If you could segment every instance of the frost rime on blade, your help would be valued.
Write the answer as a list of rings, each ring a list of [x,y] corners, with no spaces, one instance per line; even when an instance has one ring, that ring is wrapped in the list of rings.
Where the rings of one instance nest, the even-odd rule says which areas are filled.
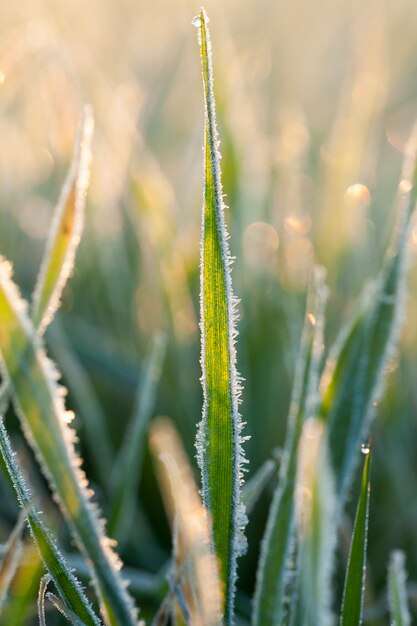
[[[236,309],[238,302],[233,293],[231,279],[232,259],[229,252],[228,239],[224,218],[224,206],[219,162],[220,158],[218,134],[216,129],[211,44],[207,26],[208,18],[203,8],[200,13],[193,21],[198,30],[202,67],[205,105],[205,135],[204,158],[205,166],[204,199],[202,215],[200,279],[201,283],[200,300],[201,360],[204,403],[196,440],[197,456],[202,475],[202,493],[204,502],[212,517],[214,547],[220,560],[223,580],[225,587],[225,624],[233,624],[233,608],[236,578],[236,559],[247,549],[243,530],[248,519],[240,496],[245,460],[241,444],[247,439],[241,435],[243,424],[238,409],[241,393],[241,379],[236,370]],[[221,502],[222,495],[219,491],[227,494]]]

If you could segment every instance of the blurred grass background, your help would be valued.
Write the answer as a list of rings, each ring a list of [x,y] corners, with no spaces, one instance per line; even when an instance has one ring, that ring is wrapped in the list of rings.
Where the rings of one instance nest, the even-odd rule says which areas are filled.
[[[96,118],[93,170],[85,230],[72,280],[66,289],[62,308],[47,336],[50,353],[57,360],[69,390],[69,406],[76,409],[81,451],[98,500],[106,510],[106,494],[84,426],[86,412],[95,410],[115,452],[133,411],[145,355],[155,330],[168,333],[168,350],[158,391],[155,413],[169,415],[178,425],[190,457],[201,409],[198,319],[199,242],[202,175],[203,106],[198,48],[191,20],[199,7],[198,2],[155,0],[151,3],[138,0],[1,0],[0,7],[0,252],[14,262],[16,278],[27,298],[32,291],[54,205],[68,165],[77,118],[84,102],[92,102]],[[395,189],[400,175],[403,147],[417,115],[417,7],[412,0],[297,0],[287,1],[208,0],[205,6],[211,18],[224,189],[227,194],[232,253],[237,257],[233,274],[235,291],[241,299],[238,366],[246,381],[242,411],[251,439],[246,445],[251,475],[283,440],[308,278],[314,261],[326,265],[331,294],[328,310],[327,340],[330,346],[366,280],[375,275],[392,226]],[[417,417],[417,332],[416,227],[411,242],[413,262],[409,277],[410,291],[400,357],[393,362],[386,395],[373,427],[374,456],[369,549],[369,606],[374,606],[383,591],[389,552],[394,548],[406,549],[411,580],[417,580]],[[135,521],[121,556],[129,566],[157,573],[169,557],[170,539],[148,451],[145,457]],[[264,527],[269,497],[267,493],[251,516],[248,530],[250,550],[240,563],[240,605],[243,612],[253,588],[258,546]],[[3,480],[0,510],[0,537],[6,539],[16,515],[14,497]],[[10,411],[6,419],[35,484],[46,493]],[[140,605],[152,612],[157,603],[139,595]],[[107,463],[110,482],[113,463]],[[384,617],[369,623],[385,624]]]

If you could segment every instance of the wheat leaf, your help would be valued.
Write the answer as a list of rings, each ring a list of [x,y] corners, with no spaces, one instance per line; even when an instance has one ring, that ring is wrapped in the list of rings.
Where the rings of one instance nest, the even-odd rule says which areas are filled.
[[[397,550],[391,553],[388,571],[388,595],[392,626],[410,626],[411,619],[407,603],[405,556],[403,552]]]
[[[27,520],[30,532],[38,549],[44,564],[62,598],[75,614],[88,626],[98,626],[102,623],[96,616],[82,589],[80,584],[73,574],[52,538],[52,534],[46,527],[39,514],[34,508],[30,492],[20,469],[2,420],[0,417],[0,450],[20,504],[24,511],[28,510],[27,515]]]
[[[316,405],[319,371],[323,350],[323,338],[324,310],[327,294],[322,268],[316,268],[307,301],[305,321],[297,363],[290,410],[286,443],[279,474],[279,482],[275,491],[268,518],[267,526],[262,543],[257,575],[252,623],[256,626],[267,626],[281,623],[285,612],[286,592],[289,576],[289,561],[294,540],[294,496],[297,467],[297,448],[304,421],[313,414]]]
[[[417,176],[416,161],[417,129],[410,138],[398,193],[398,223],[380,275],[375,283],[367,288],[348,326],[344,329],[330,354],[321,382],[322,400],[319,414],[328,424],[330,450],[339,499],[343,503],[359,458],[360,443],[367,438],[370,424],[377,402],[381,396],[387,367],[396,347],[404,309],[405,291],[405,276],[407,260],[407,243],[417,196]]]
[[[232,290],[231,277],[231,260],[227,242],[218,148],[219,142],[216,128],[211,45],[206,14],[203,8],[193,22],[198,29],[203,78],[205,109],[205,176],[202,218],[201,270],[200,279],[201,349],[202,382],[204,399],[203,413],[197,438],[198,459],[202,474],[203,498],[212,518],[214,547],[220,563],[221,576],[225,589],[225,622],[230,625],[233,621],[237,559],[246,549],[243,530],[247,520],[241,500],[242,467],[244,463],[241,432],[242,424],[238,411],[240,384],[236,369],[235,330],[235,301]]]
[[[39,626],[46,626],[45,611],[45,596],[47,588],[49,583],[52,579],[49,574],[45,574],[41,579],[39,587],[38,596],[38,600],[37,604],[38,614]]]
[[[23,510],[20,514],[15,526],[10,535],[0,562],[0,615],[6,600],[10,585],[14,577],[22,555],[22,534],[27,511]]]
[[[58,375],[54,365],[45,356],[40,337],[36,335],[27,314],[25,304],[11,278],[11,267],[6,261],[0,262],[0,349],[3,359],[2,366],[6,377],[10,379],[13,402],[27,440],[33,448],[44,473],[81,549],[92,565],[97,592],[101,600],[104,619],[110,624],[134,625],[136,620],[132,602],[119,575],[117,560],[102,531],[102,524],[95,509],[90,505],[86,478],[80,468],[81,462],[74,450],[74,433],[67,424],[72,416],[65,409],[62,389],[56,383]]]
[[[112,504],[108,519],[108,533],[120,541],[125,541],[128,535],[129,528],[133,517],[135,500],[140,477],[140,472],[143,455],[146,428],[154,407],[156,392],[166,347],[166,339],[164,335],[158,333],[153,340],[151,348],[145,363],[143,380],[139,387],[137,401],[132,420],[128,428],[123,444],[117,457],[113,474],[112,495]]]
[[[324,424],[318,418],[309,418],[304,424],[298,451],[296,490],[295,498],[298,542],[298,586],[295,606],[296,612],[291,623],[297,626],[329,626],[333,625],[331,579],[333,571],[335,539],[336,535],[336,499]]]
[[[94,120],[91,107],[85,106],[80,122],[75,142],[71,166],[56,209],[53,223],[50,230],[40,271],[38,276],[33,298],[31,316],[35,327],[42,333],[53,317],[58,307],[63,289],[73,269],[75,256],[80,239],[84,221],[84,210],[86,193],[89,181],[91,156],[91,143],[94,124]]]
[[[340,626],[360,626],[362,623],[363,601],[364,597],[366,564],[366,555],[368,527],[370,488],[370,476],[371,454],[370,449],[364,446],[362,449],[366,456],[363,470],[360,496],[357,508],[347,568],[344,589]]]

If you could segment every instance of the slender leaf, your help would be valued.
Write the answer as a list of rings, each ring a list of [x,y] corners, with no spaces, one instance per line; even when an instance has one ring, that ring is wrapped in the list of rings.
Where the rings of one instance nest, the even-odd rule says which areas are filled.
[[[369,447],[362,447],[362,451],[366,454],[362,478],[361,491],[356,514],[345,581],[340,626],[360,626],[362,622],[363,605],[365,584],[366,560],[370,490],[370,476],[371,454]]]
[[[70,347],[62,330],[56,320],[49,332],[49,344],[53,357],[59,363],[68,386],[71,390],[71,394],[77,414],[81,419],[85,444],[88,448],[89,455],[100,480],[100,486],[106,488],[109,483],[109,465],[114,462],[114,450],[106,424],[106,418],[89,377],[81,361]]]
[[[172,589],[177,599],[185,608],[185,614],[190,617],[186,621],[194,626],[220,626],[221,622],[222,597],[218,563],[211,549],[210,532],[210,520],[200,498],[187,460],[179,439],[173,427],[167,419],[160,418],[151,423],[150,436],[150,444],[155,456],[158,460],[158,474],[167,510],[172,521],[176,519],[174,548],[176,558]]]
[[[395,551],[391,554],[388,572],[388,594],[391,617],[392,622],[392,626],[410,626],[411,620],[407,602],[406,580],[405,561],[405,556],[403,552],[399,551]]]
[[[61,196],[56,209],[45,252],[35,289],[32,305],[31,317],[35,327],[42,333],[51,320],[59,305],[61,294],[69,276],[73,270],[76,251],[80,239],[84,221],[84,214],[85,198],[89,180],[91,153],[91,142],[94,124],[91,107],[85,106],[74,147],[73,158],[67,179],[62,189]]]
[[[38,604],[37,602],[38,610],[38,614],[39,626],[46,626],[45,611],[45,598],[46,592],[48,585],[51,580],[51,577],[48,573],[41,578],[38,594]]]
[[[14,577],[20,561],[22,553],[22,535],[26,514],[25,510],[20,513],[20,514],[15,526],[8,540],[1,558],[0,567],[0,614],[1,614],[9,589],[11,583]]]
[[[72,610],[88,626],[99,626],[101,622],[96,616],[80,584],[73,574],[71,569],[66,562],[52,537],[52,533],[47,528],[42,520],[40,515],[34,508],[31,495],[18,465],[2,420],[0,419],[0,449],[20,504],[25,511],[30,506],[27,515],[27,520],[30,531],[44,564],[53,580],[56,587],[61,597]]]
[[[91,145],[94,123],[92,108],[86,105],[80,119],[74,145],[72,160],[68,175],[61,192],[61,196],[55,210],[53,222],[50,229],[43,259],[35,288],[31,310],[31,318],[36,329],[42,334],[52,319],[58,307],[63,289],[73,269],[75,256],[83,227],[85,200],[90,175]],[[0,415],[4,416],[9,402],[9,392],[7,378],[0,389]]]
[[[67,607],[63,601],[54,594],[50,592],[46,592],[46,596],[54,606],[67,620],[69,622],[75,626],[84,626],[82,621]]]
[[[128,428],[124,441],[117,458],[112,481],[112,504],[108,520],[108,532],[120,542],[126,541],[134,513],[134,508],[139,481],[145,440],[145,431],[154,407],[156,392],[165,351],[166,339],[162,334],[157,334],[153,340],[150,352],[145,362],[143,381],[138,390],[138,397],[132,420]]]
[[[74,434],[68,424],[72,416],[65,409],[62,389],[55,384],[58,376],[53,364],[46,358],[40,337],[37,337],[25,309],[25,304],[11,278],[10,264],[2,260],[0,267],[0,348],[3,358],[2,366],[11,383],[13,402],[28,441],[33,448],[44,472],[79,545],[92,566],[96,588],[102,603],[103,616],[109,624],[135,625],[133,605],[118,572],[117,560],[102,532],[102,525],[94,508],[90,505],[86,478],[80,468],[81,462],[74,450]]]
[[[407,257],[407,243],[417,196],[417,172],[416,163],[417,131],[415,131],[409,143],[398,194],[398,223],[391,246],[386,255],[382,271],[376,282],[366,289],[348,326],[344,329],[330,354],[321,382],[322,400],[319,414],[328,424],[330,449],[335,476],[337,492],[341,501],[345,498],[358,460],[361,441],[367,438],[370,424],[377,402],[382,394],[387,367],[396,347],[403,314],[405,293],[405,276]]]
[[[251,512],[263,491],[275,473],[278,464],[276,459],[267,459],[257,471],[245,484],[242,489],[242,500],[245,506],[247,514]]]
[[[297,363],[289,417],[287,439],[279,474],[279,482],[275,491],[268,518],[267,526],[262,543],[256,583],[254,608],[252,623],[256,626],[264,626],[280,624],[284,615],[286,600],[286,589],[289,581],[291,549],[294,542],[294,496],[297,466],[297,449],[304,421],[313,414],[317,400],[317,389],[319,373],[323,350],[323,334],[324,310],[327,292],[324,282],[324,271],[318,267],[315,272],[307,303],[305,321]]]
[[[198,459],[202,474],[203,497],[212,519],[214,547],[220,563],[221,575],[225,590],[225,623],[229,624],[233,622],[237,559],[246,549],[243,530],[247,520],[241,498],[242,468],[244,463],[241,432],[242,424],[238,410],[239,398],[241,393],[239,376],[236,371],[235,328],[235,311],[236,301],[233,296],[230,270],[231,260],[228,247],[220,169],[213,86],[212,52],[206,14],[203,8],[193,22],[198,29],[203,78],[205,109],[205,175],[202,223],[200,312],[201,316],[201,359],[204,402],[202,419],[200,423],[197,438]]]
[[[298,592],[295,605],[296,611],[295,616],[291,616],[292,622],[295,626],[329,626],[333,625],[331,579],[333,568],[336,531],[336,500],[333,480],[323,422],[315,418],[309,418],[304,424],[298,451],[296,498],[296,513],[298,537]]]

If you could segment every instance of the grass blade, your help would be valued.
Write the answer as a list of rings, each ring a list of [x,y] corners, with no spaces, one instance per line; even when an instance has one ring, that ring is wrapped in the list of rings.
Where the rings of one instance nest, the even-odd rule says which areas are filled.
[[[150,443],[156,459],[158,459],[158,472],[165,503],[171,520],[176,519],[177,530],[176,534],[177,540],[176,553],[181,562],[176,564],[178,569],[183,570],[180,581],[182,594],[187,601],[187,608],[190,613],[190,623],[194,626],[218,626],[222,623],[220,618],[222,606],[221,589],[218,567],[210,545],[210,522],[195,485],[191,470],[181,446],[178,436],[168,420],[160,418],[151,424]]]
[[[371,452],[369,448],[362,447],[362,451],[366,454],[362,477],[361,491],[356,514],[345,581],[340,626],[360,626],[362,622],[363,605],[365,584],[366,560],[370,491],[370,476]]]
[[[46,592],[48,585],[51,580],[51,575],[47,574],[42,577],[40,582],[38,594],[38,604],[37,602],[38,614],[39,626],[46,626],[45,611],[45,598]]]
[[[212,519],[214,547],[220,563],[221,576],[225,591],[225,623],[233,623],[235,585],[237,574],[237,559],[246,549],[243,530],[247,520],[241,500],[242,467],[244,463],[241,432],[242,424],[238,410],[240,391],[239,377],[236,371],[235,330],[235,301],[232,290],[230,267],[231,263],[224,219],[224,207],[221,181],[213,88],[212,54],[206,14],[203,8],[193,22],[198,29],[203,78],[205,109],[205,177],[202,221],[201,270],[200,276],[201,352],[202,380],[204,400],[203,413],[197,437],[198,459],[202,474],[203,498]]]
[[[88,626],[100,626],[101,622],[96,616],[79,583],[68,566],[52,538],[52,533],[47,529],[38,513],[34,510],[31,495],[18,465],[2,420],[0,418],[0,450],[3,457],[21,507],[25,510],[29,507],[27,518],[29,529],[45,566],[62,598],[75,614]]]
[[[62,291],[73,269],[76,250],[81,236],[84,220],[85,197],[89,181],[91,154],[91,143],[94,124],[94,120],[91,107],[85,106],[79,125],[71,166],[56,209],[53,223],[50,230],[44,256],[38,276],[33,298],[31,316],[34,326],[42,333],[53,317],[55,312],[58,308]]]
[[[59,305],[61,295],[67,280],[73,269],[75,256],[80,239],[84,221],[85,198],[89,180],[91,156],[91,144],[94,125],[94,120],[91,107],[86,106],[80,119],[74,147],[70,169],[55,211],[53,222],[49,233],[45,251],[34,292],[31,310],[31,318],[37,331],[42,334],[52,319]],[[0,415],[5,415],[9,399],[8,379],[0,386]]]
[[[304,420],[310,416],[316,405],[319,368],[322,360],[324,311],[327,292],[324,282],[324,271],[317,267],[308,298],[306,316],[296,368],[295,380],[291,404],[286,444],[279,475],[279,480],[270,509],[266,530],[262,543],[256,583],[254,608],[252,623],[256,626],[270,626],[281,623],[284,615],[286,599],[286,591],[289,575],[289,560],[294,539],[294,498],[297,464],[297,449]]]
[[[273,459],[267,459],[257,471],[245,484],[242,489],[242,498],[247,514],[249,514],[253,509],[264,489],[276,472],[278,463],[276,459],[272,458]]]
[[[22,553],[22,533],[26,516],[26,512],[22,511],[16,524],[7,542],[0,564],[0,616],[6,600],[10,585],[13,579],[20,561]]]
[[[100,486],[105,488],[109,485],[108,474],[109,464],[114,462],[114,452],[112,443],[110,439],[105,416],[93,385],[81,361],[78,357],[75,350],[72,350],[57,319],[49,331],[49,345],[53,357],[59,364],[72,395],[76,412],[82,422],[84,440],[90,454],[95,469],[100,480]]]
[[[406,581],[405,560],[405,556],[403,552],[399,551],[395,551],[391,554],[388,572],[388,594],[391,617],[392,622],[392,626],[410,626],[411,619],[407,603]]]
[[[296,607],[297,612],[294,622],[297,626],[329,626],[333,625],[331,575],[332,575],[336,527],[336,502],[333,477],[331,470],[323,422],[315,418],[309,418],[304,424],[298,451],[297,484],[296,489],[296,513],[299,547],[298,595]]]
[[[405,294],[405,275],[407,260],[407,243],[417,196],[417,176],[416,161],[417,131],[415,131],[409,143],[398,194],[399,211],[397,229],[390,248],[386,255],[384,265],[378,280],[366,290],[348,327],[344,329],[330,354],[321,382],[322,400],[319,416],[328,423],[329,443],[336,483],[336,489],[343,503],[359,458],[360,443],[367,437],[375,406],[382,393],[385,373],[396,346],[403,314]]]
[[[108,531],[110,535],[115,537],[119,542],[127,539],[130,525],[134,516],[134,508],[139,481],[145,438],[145,431],[154,407],[156,392],[166,347],[166,338],[161,334],[157,334],[153,340],[151,348],[145,363],[143,381],[139,388],[137,404],[135,408],[133,418],[128,428],[124,441],[117,458],[113,476],[112,493],[112,504],[108,520]]]
[[[27,440],[32,447],[68,522],[79,546],[92,565],[96,589],[101,600],[104,619],[110,624],[134,625],[136,620],[132,602],[117,571],[118,563],[102,532],[102,524],[90,503],[86,479],[80,468],[81,462],[74,450],[74,432],[67,426],[71,415],[65,409],[61,389],[56,383],[58,375],[52,363],[47,359],[42,347],[40,337],[37,337],[25,310],[25,304],[11,278],[11,269],[7,262],[1,261],[0,269],[0,348],[3,358],[3,368],[11,383],[13,402]]]

